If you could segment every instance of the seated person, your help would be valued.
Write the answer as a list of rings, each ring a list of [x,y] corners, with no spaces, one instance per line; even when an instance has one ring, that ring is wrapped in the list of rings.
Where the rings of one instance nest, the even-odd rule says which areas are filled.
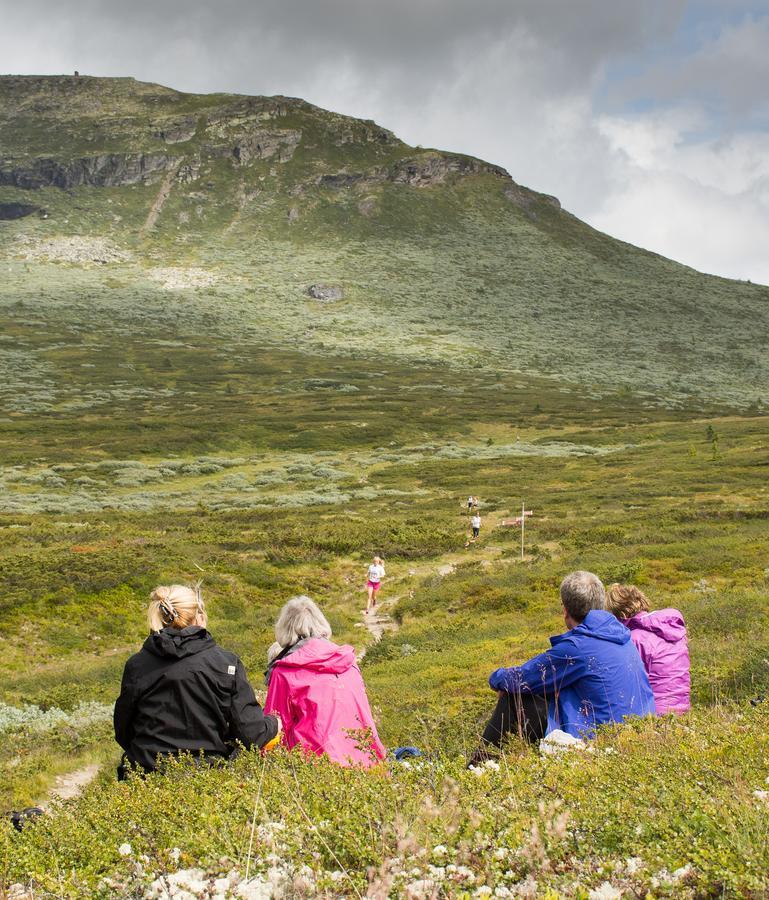
[[[186,751],[210,761],[229,758],[239,741],[247,748],[265,746],[281,732],[279,716],[265,716],[247,679],[243,664],[236,655],[219,648],[206,629],[207,617],[200,592],[181,585],[158,586],[151,594],[148,616],[151,633],[140,651],[129,659],[125,666],[120,693],[114,712],[115,738],[125,752],[117,777],[125,777],[126,763],[147,772],[155,770],[164,757]]]
[[[671,607],[651,612],[648,598],[636,586],[616,584],[610,586],[607,593],[607,608],[629,629],[632,640],[638,650],[648,675],[655,700],[657,714],[662,715],[669,712],[681,714],[690,710],[690,662],[685,621],[680,611]]]
[[[270,649],[271,660],[265,677],[269,686],[264,709],[280,714],[284,729],[283,743],[290,749],[298,744],[309,753],[325,754],[341,765],[370,767],[385,757],[385,750],[378,736],[361,674],[357,664],[354,650],[350,645],[340,646],[332,642],[330,625],[318,607],[309,597],[299,596],[288,601],[280,612],[274,632],[281,649],[276,653],[275,644]]]
[[[514,730],[517,722],[525,723],[521,731],[524,737],[535,739],[557,728],[577,738],[592,738],[598,725],[621,721],[625,716],[654,714],[654,699],[644,667],[627,630],[613,615],[604,609],[605,593],[601,582],[593,573],[578,571],[566,576],[561,585],[560,592],[567,632],[551,638],[551,648],[521,666],[496,669],[489,678],[491,688],[502,693],[497,709],[484,735],[486,742],[499,743],[490,732],[496,719],[501,722],[498,732]],[[547,704],[547,722],[545,730],[539,712],[544,706],[531,703],[530,696],[538,697]],[[500,704],[512,711],[500,716]]]

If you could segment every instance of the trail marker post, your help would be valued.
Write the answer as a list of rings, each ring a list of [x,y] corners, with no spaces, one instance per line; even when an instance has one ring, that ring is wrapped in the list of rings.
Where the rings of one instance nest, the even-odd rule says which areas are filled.
[[[525,522],[527,517],[531,517],[534,511],[525,509],[525,502],[522,501],[521,515],[511,520],[503,520],[500,522],[501,526],[508,527],[521,527],[521,560],[524,561],[525,529]]]
[[[524,501],[522,501],[522,509],[520,518],[521,530],[521,560],[524,561],[524,558],[525,525],[526,517],[531,516],[534,512],[531,510],[526,510]]]

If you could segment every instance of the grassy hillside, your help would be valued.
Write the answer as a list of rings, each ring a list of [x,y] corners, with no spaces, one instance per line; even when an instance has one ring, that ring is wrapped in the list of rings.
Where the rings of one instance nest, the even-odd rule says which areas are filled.
[[[377,125],[338,116],[293,99],[187,95],[126,79],[1,77],[0,96],[0,629],[0,811],[48,801],[63,777],[97,764],[101,773],[79,799],[52,803],[45,818],[19,835],[0,819],[0,897],[174,896],[267,897],[329,896],[762,897],[769,892],[767,703],[749,703],[769,690],[769,624],[766,620],[767,288],[708,277],[601,235],[485,162],[407,146]],[[144,607],[154,584],[202,579],[215,637],[240,655],[258,687],[277,610],[289,596],[307,592],[324,607],[338,640],[367,651],[360,667],[386,744],[417,744],[430,755],[422,764],[366,775],[282,754],[242,756],[233,768],[115,785],[111,711],[124,662],[145,636]],[[494,766],[469,774],[463,768],[494,698],[485,681],[493,667],[525,660],[562,627],[556,591],[562,575],[577,567],[641,585],[656,605],[678,606],[689,623],[695,705],[691,715],[606,730],[590,754],[550,758],[513,741]],[[362,625],[363,575],[374,551],[388,560],[382,599],[394,627],[377,644]],[[482,540],[465,549],[467,493],[481,497]],[[534,511],[522,561],[518,531],[500,526],[523,502]]]
[[[148,381],[120,370],[114,359],[134,345],[163,364],[168,345],[204,346],[203,370],[217,354],[232,367],[265,346],[290,347],[316,355],[422,362],[549,376],[600,394],[623,386],[652,404],[764,406],[768,369],[764,349],[769,311],[769,288],[709,277],[596,232],[560,208],[555,199],[526,190],[493,165],[466,157],[408,147],[379,126],[326,112],[297,99],[185,94],[127,79],[0,77],[0,206],[35,205],[40,212],[0,223],[0,256],[4,264],[0,317],[14,344],[3,348],[4,369],[16,373],[21,359],[34,377],[21,385],[13,378],[14,409],[61,410],[81,388],[70,381],[71,371],[94,365],[78,410],[123,400],[120,386],[156,404],[179,397],[168,372]],[[320,303],[305,292],[319,282],[341,288],[342,298]],[[61,358],[62,339],[72,357]],[[44,314],[46,330],[33,325]]]

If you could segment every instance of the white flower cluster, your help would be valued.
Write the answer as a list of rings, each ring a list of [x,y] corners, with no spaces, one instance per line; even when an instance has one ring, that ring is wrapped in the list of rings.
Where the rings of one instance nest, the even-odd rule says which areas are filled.
[[[470,770],[478,777],[489,774],[489,772],[495,771],[495,772],[500,770],[500,765],[496,760],[488,759],[479,765],[470,767]]]
[[[184,869],[157,877],[148,886],[142,895],[147,900],[166,900],[170,898],[177,900],[230,900],[235,897],[244,900],[278,900],[298,895],[307,896],[312,894],[316,885],[314,873],[307,865],[296,868],[274,860],[273,864],[264,872],[244,880],[240,872],[236,870],[216,877],[199,868]]]

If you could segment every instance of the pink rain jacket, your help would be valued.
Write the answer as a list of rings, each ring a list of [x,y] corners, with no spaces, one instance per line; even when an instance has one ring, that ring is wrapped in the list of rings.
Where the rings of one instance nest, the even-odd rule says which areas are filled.
[[[640,613],[622,622],[631,631],[631,637],[640,655],[647,672],[655,700],[657,714],[661,715],[669,712],[682,713],[690,710],[690,662],[686,627],[681,611],[669,608],[647,613]]]
[[[264,711],[279,712],[284,726],[283,742],[289,749],[300,743],[307,751],[320,755],[324,753],[341,765],[372,766],[385,757],[385,749],[378,736],[361,674],[356,662],[354,648],[348,645],[340,646],[322,638],[312,638],[292,653],[276,662],[271,673]],[[370,729],[369,746],[360,731]]]

